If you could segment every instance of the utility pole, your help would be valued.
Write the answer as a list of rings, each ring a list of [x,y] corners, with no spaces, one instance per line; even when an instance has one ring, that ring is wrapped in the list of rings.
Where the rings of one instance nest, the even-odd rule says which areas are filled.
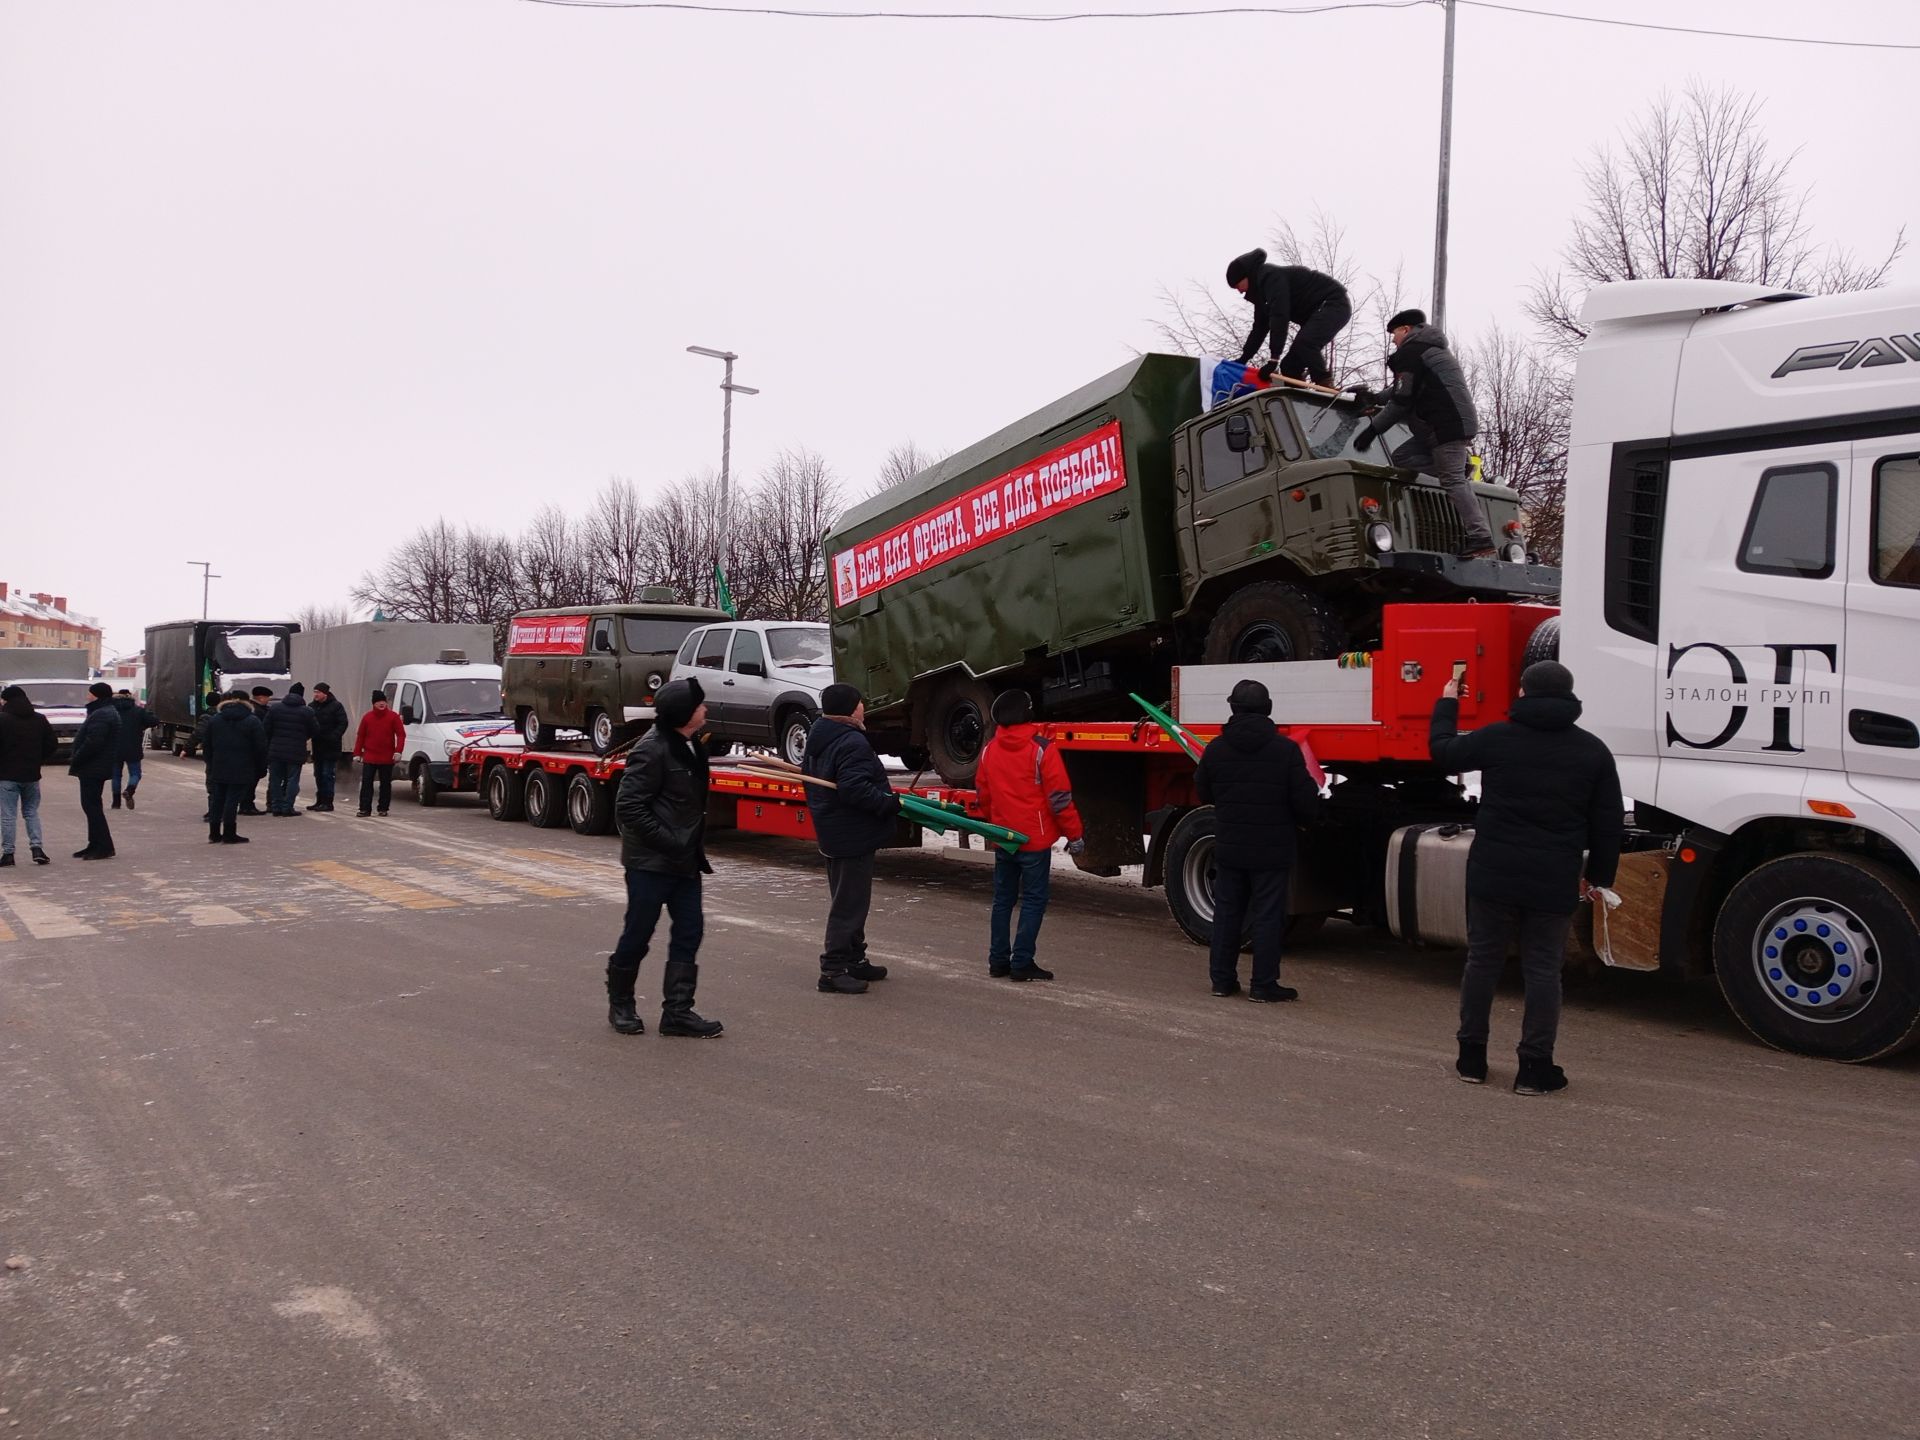
[[[721,388],[723,392],[723,439],[720,478],[721,496],[719,526],[715,555],[716,574],[723,574],[730,536],[731,493],[730,488],[730,447],[731,413],[734,394],[753,395],[760,393],[756,388],[735,384],[733,380],[733,366],[738,357],[737,353],[698,346],[687,346],[687,352],[723,361],[725,367]]]
[[[203,620],[207,619],[209,614],[208,605],[208,600],[210,589],[210,579],[215,578],[222,578],[211,573],[210,562],[190,561],[186,564],[200,566],[203,570]]]
[[[1445,20],[1434,260],[1432,295],[1432,322],[1437,327],[1444,325],[1446,301],[1451,138],[1455,37],[1456,0],[1444,0]]]

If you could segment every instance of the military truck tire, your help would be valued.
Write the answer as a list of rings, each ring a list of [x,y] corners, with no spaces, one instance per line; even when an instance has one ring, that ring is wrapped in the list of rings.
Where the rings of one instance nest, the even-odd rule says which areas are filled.
[[[797,706],[783,712],[776,721],[775,732],[779,755],[790,764],[800,765],[804,758],[806,738],[816,717],[815,713]]]
[[[530,708],[522,714],[520,727],[523,741],[528,749],[540,749],[549,747],[555,743],[555,728],[540,721],[533,709]]]
[[[568,785],[566,799],[567,820],[575,832],[582,835],[597,835],[606,833],[613,828],[613,793],[610,785],[595,780],[584,772],[576,772]]]
[[[547,771],[535,768],[527,775],[523,798],[525,819],[536,828],[556,828],[567,823],[567,808],[563,786],[558,777]]]
[[[959,786],[969,785],[973,781],[989,727],[994,690],[987,682],[971,676],[955,673],[936,682],[925,710],[925,731],[931,763],[947,784]]]
[[[1203,654],[1204,663],[1221,664],[1330,659],[1339,656],[1343,641],[1343,628],[1334,610],[1321,598],[1291,583],[1268,581],[1247,586],[1231,594],[1209,624]]]
[[[409,777],[414,800],[423,807],[433,807],[437,804],[443,788],[434,780],[429,763],[424,759],[417,759],[411,764]]]
[[[508,822],[521,820],[524,812],[524,776],[503,763],[497,763],[487,772],[484,784],[487,807],[491,817],[498,821]]]
[[[1554,616],[1542,622],[1531,634],[1523,651],[1522,669],[1541,661],[1558,660],[1559,647],[1560,617]]]

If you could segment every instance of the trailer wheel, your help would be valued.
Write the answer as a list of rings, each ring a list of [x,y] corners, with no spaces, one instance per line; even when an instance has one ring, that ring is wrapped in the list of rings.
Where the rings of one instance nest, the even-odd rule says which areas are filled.
[[[951,674],[936,683],[927,706],[926,725],[927,748],[932,765],[949,785],[967,786],[973,781],[990,726],[990,713],[995,691],[985,681],[963,674]]]
[[[537,828],[555,828],[567,822],[567,812],[562,780],[550,772],[536,768],[529,772],[524,789],[523,803],[526,820]]]
[[[504,763],[496,762],[487,773],[484,785],[488,812],[497,821],[518,821],[524,814],[524,776]]]
[[[800,707],[793,707],[782,713],[775,725],[779,753],[789,764],[800,765],[804,758],[807,737],[816,717],[814,713]]]
[[[1211,946],[1214,910],[1214,814],[1211,807],[1198,807],[1181,816],[1168,840],[1165,858],[1165,888],[1170,911],[1182,931],[1197,945]],[[1318,933],[1329,917],[1325,912],[1289,916],[1283,940],[1289,947],[1307,942]],[[1251,948],[1251,934],[1242,937],[1240,949],[1243,953]]]
[[[436,806],[443,789],[433,778],[429,763],[423,759],[417,759],[410,768],[410,779],[413,797],[418,804],[424,807]]]
[[[529,708],[521,717],[521,734],[526,747],[530,749],[539,749],[549,747],[554,743],[556,734],[555,728],[540,721],[533,709]]]
[[[609,785],[595,780],[584,772],[576,772],[568,785],[566,799],[567,818],[574,832],[583,835],[597,835],[606,833],[613,828],[613,794]]]
[[[1233,664],[1283,662],[1336,658],[1342,648],[1343,628],[1334,610],[1319,597],[1295,585],[1283,582],[1262,582],[1244,587],[1230,595],[1209,624],[1203,654],[1204,663]]]
[[[1560,618],[1556,615],[1545,620],[1533,630],[1523,651],[1522,669],[1541,661],[1557,660],[1559,652]]]
[[[1834,853],[1802,853],[1762,863],[1733,886],[1716,917],[1712,946],[1717,977],[1730,1008],[1755,1036],[1776,1048],[1850,1063],[1887,1058],[1920,1040],[1920,888],[1909,878],[1879,863]]]

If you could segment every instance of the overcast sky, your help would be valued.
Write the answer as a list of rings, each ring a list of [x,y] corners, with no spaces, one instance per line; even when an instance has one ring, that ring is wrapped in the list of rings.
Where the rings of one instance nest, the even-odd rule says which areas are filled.
[[[963,446],[1150,346],[1160,286],[1220,273],[1283,218],[1335,217],[1370,270],[1406,265],[1408,304],[1428,299],[1442,17],[1438,9],[1053,25],[834,22],[559,8],[505,0],[0,0],[0,577],[103,618],[109,652],[139,648],[146,623],[199,613],[199,559],[215,562],[215,612],[276,619],[307,602],[337,602],[396,538],[437,516],[513,530],[549,499],[576,511],[614,474],[653,485],[718,462],[719,364],[684,354],[688,343],[738,350],[740,380],[765,392],[736,406],[735,470],[751,474],[783,446],[812,446],[860,488],[895,442]],[[1799,47],[1595,27],[1474,9],[1459,13],[1450,317],[1457,333],[1517,320],[1526,282],[1561,246],[1579,194],[1578,164],[1659,92],[1698,77],[1763,92],[1768,133],[1797,158],[1819,233],[1872,252],[1914,217],[1916,54]],[[1553,8],[1735,29],[1920,43],[1920,7],[1907,0],[1552,0]],[[938,9],[1064,10],[1070,0],[953,0]],[[1100,9],[1169,8],[1202,0],[1103,0]],[[1894,279],[1920,282],[1913,252]]]

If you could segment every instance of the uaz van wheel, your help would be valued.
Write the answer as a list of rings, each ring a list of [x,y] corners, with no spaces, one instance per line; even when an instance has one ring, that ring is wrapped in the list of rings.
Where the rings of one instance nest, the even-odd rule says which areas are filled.
[[[576,772],[568,784],[566,799],[567,819],[573,830],[581,835],[596,835],[605,833],[613,827],[613,794],[610,786],[595,780],[584,772]]]
[[[521,730],[523,740],[527,748],[536,749],[548,747],[554,743],[555,733],[554,727],[547,725],[540,721],[533,710],[529,709],[522,717]]]
[[[1911,879],[1877,862],[1827,852],[1785,856],[1761,865],[1733,886],[1716,917],[1713,941],[1715,972],[1730,1009],[1758,1038],[1778,1048],[1852,1063],[1888,1057],[1920,1040],[1920,890]]]
[[[784,713],[777,727],[780,756],[791,764],[800,765],[804,758],[807,738],[815,717],[807,711],[794,709]]]
[[[496,763],[487,774],[485,782],[485,795],[488,811],[492,818],[501,821],[517,821],[523,817],[524,788],[523,776],[503,763]]]
[[[526,821],[538,828],[555,828],[568,822],[562,780],[546,770],[532,769],[527,777],[524,795],[524,809]]]
[[[1210,664],[1232,664],[1285,662],[1337,658],[1344,634],[1337,615],[1325,601],[1298,586],[1282,582],[1264,582],[1244,587],[1230,595],[1208,626],[1203,660]]]
[[[604,711],[595,711],[589,720],[589,735],[592,746],[596,754],[605,755],[614,748],[621,736],[621,727],[617,725],[611,715]]]

